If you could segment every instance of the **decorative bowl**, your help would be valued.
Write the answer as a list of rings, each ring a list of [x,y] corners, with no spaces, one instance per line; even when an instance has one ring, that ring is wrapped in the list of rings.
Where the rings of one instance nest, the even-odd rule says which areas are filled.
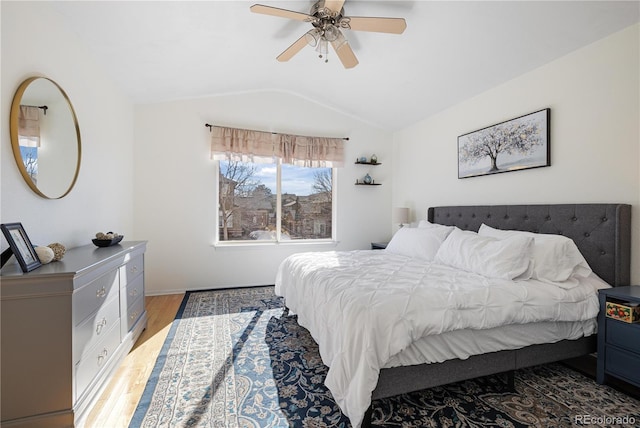
[[[108,247],[117,244],[122,240],[124,236],[120,235],[115,238],[111,239],[95,239],[97,238],[92,239],[93,244],[99,247]]]

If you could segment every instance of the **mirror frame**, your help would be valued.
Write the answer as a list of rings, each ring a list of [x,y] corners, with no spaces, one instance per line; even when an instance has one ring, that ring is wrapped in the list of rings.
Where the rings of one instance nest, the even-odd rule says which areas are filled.
[[[69,98],[64,90],[54,81],[46,77],[39,76],[35,76],[27,79],[20,84],[14,96],[11,107],[10,116],[10,136],[13,154],[19,170],[25,182],[35,193],[44,198],[49,199],[60,199],[67,195],[73,188],[77,180],[79,174],[81,161],[81,137],[77,117]],[[24,93],[30,84],[39,79],[43,79],[49,81],[58,89],[65,100],[70,110],[73,119],[76,135],[78,153],[74,176],[69,186],[63,194],[59,196],[50,196],[43,193],[32,180],[28,173],[24,164],[20,150],[18,134],[18,120],[21,101]]]

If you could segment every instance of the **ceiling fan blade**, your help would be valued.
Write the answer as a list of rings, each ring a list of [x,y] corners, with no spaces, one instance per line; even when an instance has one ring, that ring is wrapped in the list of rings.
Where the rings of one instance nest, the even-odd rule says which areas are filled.
[[[303,48],[307,45],[306,34],[301,37],[288,48],[280,54],[276,59],[281,62],[285,62],[291,59],[295,55]]]
[[[279,17],[287,18],[301,21],[305,21],[310,22],[314,20],[314,17],[305,13],[296,12],[291,10],[283,9],[257,4],[250,7],[251,12],[257,13]]]
[[[345,2],[345,0],[325,0],[324,5],[327,8],[333,12],[338,13],[340,13]]]
[[[332,45],[344,67],[348,69],[356,66],[359,62],[356,57],[355,54],[347,41],[346,40],[341,42],[337,41],[331,42]]]
[[[345,25],[344,23],[348,24],[347,28],[358,31],[381,32],[386,33],[399,34],[403,33],[406,28],[406,21],[402,18],[392,18],[370,17],[349,17],[341,20],[341,26]]]

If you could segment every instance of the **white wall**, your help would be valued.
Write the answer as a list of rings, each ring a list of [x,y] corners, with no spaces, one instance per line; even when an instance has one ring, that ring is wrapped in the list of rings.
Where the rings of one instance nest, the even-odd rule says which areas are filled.
[[[411,206],[414,220],[424,218],[428,206],[448,205],[618,202],[632,204],[632,283],[640,284],[640,102],[639,31],[640,25],[635,25],[577,51],[400,131],[394,134],[393,205]],[[546,107],[551,108],[551,167],[458,180],[457,175],[457,136]]]
[[[295,95],[281,92],[266,91],[135,106],[135,230],[139,237],[149,240],[146,262],[148,294],[161,294],[186,290],[273,284],[280,260],[298,251],[366,249],[374,241],[388,239],[391,235],[391,134]],[[243,128],[295,134],[351,138],[345,144],[346,166],[338,170],[338,220],[336,225],[339,243],[335,245],[282,245],[262,247],[221,248],[212,246],[217,232],[216,170],[214,161],[210,160],[210,135],[204,123]],[[369,156],[376,153],[382,165],[370,168],[353,164],[358,156]],[[374,187],[354,186],[356,178],[361,178],[368,172],[383,185]]]
[[[68,248],[90,244],[96,232],[112,230],[125,234],[127,238],[135,238],[133,227],[133,161],[132,156],[133,134],[133,106],[117,87],[107,78],[75,35],[66,30],[61,18],[44,2],[2,2],[1,6],[1,112],[2,123],[0,152],[1,168],[1,223],[21,222],[34,245],[45,245],[58,241]],[[11,103],[15,92],[22,81],[31,76],[46,76],[57,82],[69,96],[78,118],[82,141],[82,157],[80,173],[75,187],[68,196],[58,200],[43,199],[31,191],[20,175],[11,150],[8,122]],[[2,238],[2,249],[7,247],[6,241]]]
[[[135,108],[102,71],[75,35],[67,31],[59,16],[43,2],[1,2],[1,112],[2,121],[0,156],[0,222],[22,222],[34,244],[62,243],[68,247],[89,244],[94,232],[112,230],[125,234],[127,239],[149,239],[147,290],[153,294],[192,289],[273,283],[278,262],[301,247],[284,246],[247,249],[215,248],[215,167],[209,159],[209,134],[205,123],[314,135],[349,136],[346,167],[339,171],[338,218],[338,249],[368,248],[370,242],[391,237],[391,206],[410,206],[414,219],[422,218],[428,205],[497,203],[625,202],[633,204],[633,282],[640,283],[640,226],[639,73],[638,25],[578,51],[392,135],[367,124],[291,94],[269,91],[139,106]],[[82,165],[75,189],[61,200],[45,200],[32,193],[20,175],[11,152],[7,122],[12,97],[20,82],[32,75],[48,76],[62,86],[71,99],[79,121],[82,138]],[[462,180],[457,179],[457,135],[545,107],[552,108],[552,167]],[[375,153],[384,165],[370,169],[352,164],[356,157]],[[369,171],[383,186],[372,187],[354,186],[353,182]],[[303,250],[330,249],[316,244]]]

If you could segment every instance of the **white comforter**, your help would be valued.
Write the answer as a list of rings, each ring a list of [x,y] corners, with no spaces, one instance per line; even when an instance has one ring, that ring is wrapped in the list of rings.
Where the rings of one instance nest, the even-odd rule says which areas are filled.
[[[287,307],[298,316],[299,324],[308,329],[318,344],[322,360],[329,368],[325,383],[343,412],[349,417],[353,426],[358,428],[371,401],[371,394],[377,383],[380,369],[395,355],[421,337],[461,329],[486,329],[502,325],[547,321],[578,321],[596,317],[598,310],[597,288],[607,287],[605,283],[590,281],[565,288],[533,280],[516,282],[488,278],[441,265],[377,250],[373,251],[319,252],[294,254],[283,261],[278,270],[275,289],[277,295],[284,296]]]

